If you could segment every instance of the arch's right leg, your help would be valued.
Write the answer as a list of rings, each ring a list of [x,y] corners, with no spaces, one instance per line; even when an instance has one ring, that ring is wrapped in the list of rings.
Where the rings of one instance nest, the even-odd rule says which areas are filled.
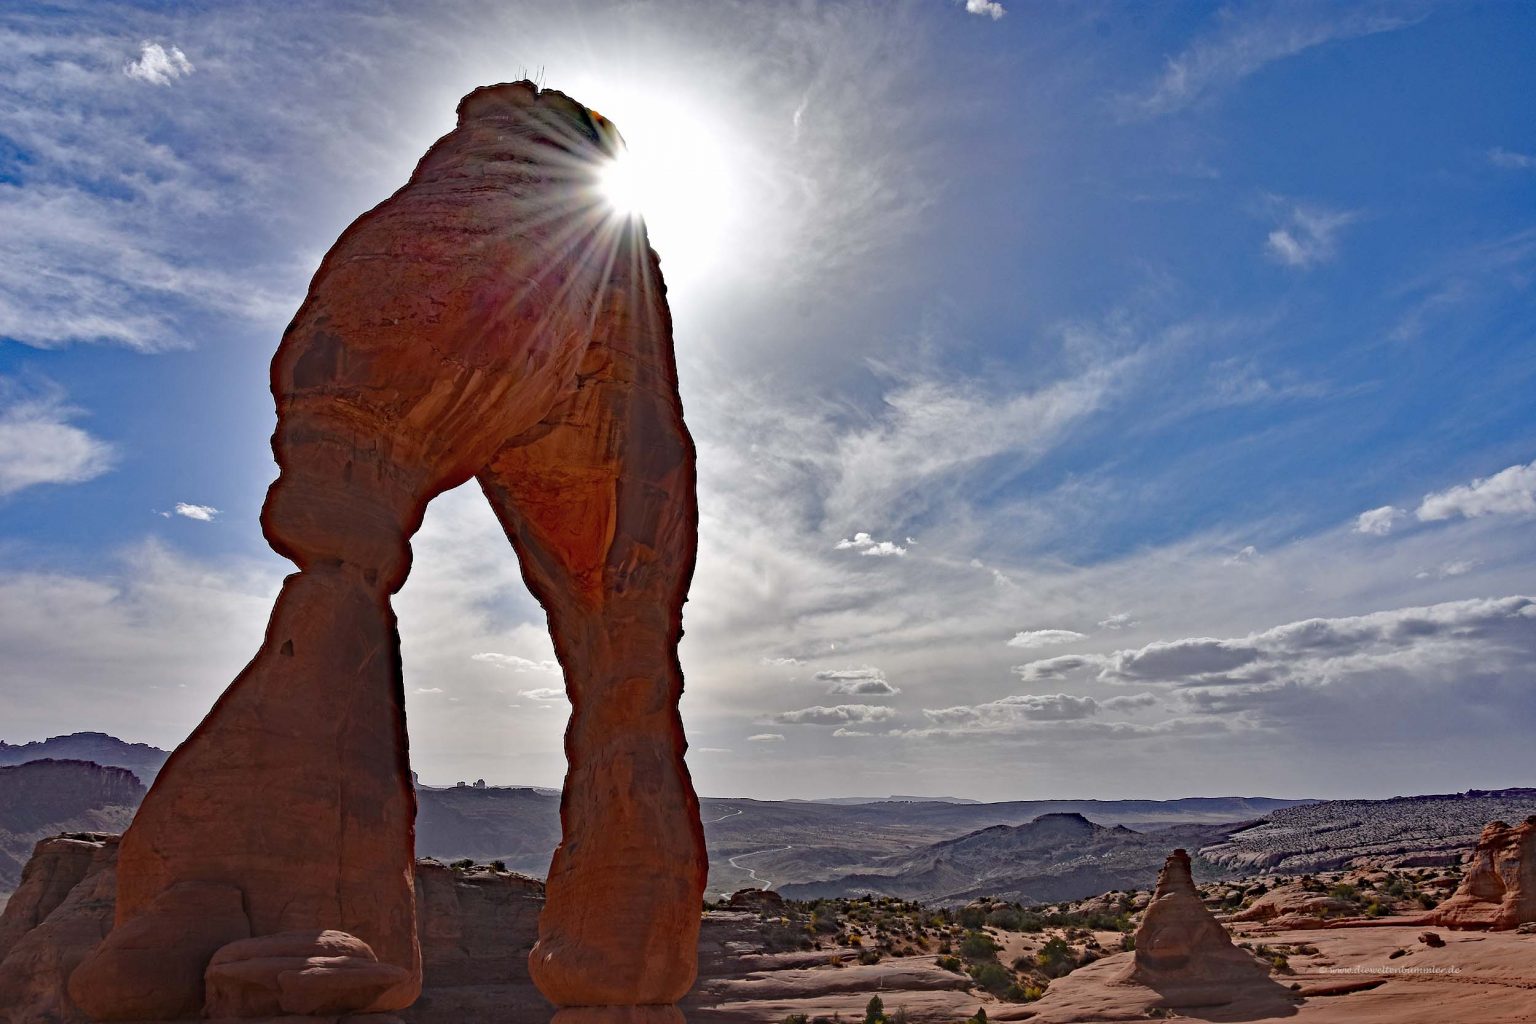
[[[564,743],[569,764],[561,803],[562,841],[551,863],[538,943],[529,958],[533,978],[544,995],[559,1006],[558,1024],[681,1024],[676,1004],[693,983],[707,860],[697,802],[683,757],[686,747],[678,707],[683,681],[677,653],[683,603],[694,565],[697,529],[693,446],[682,421],[669,331],[650,254],[640,244],[622,252],[572,395],[537,428],[508,445],[478,477],[519,556],[525,579],[545,609],[573,708]]]

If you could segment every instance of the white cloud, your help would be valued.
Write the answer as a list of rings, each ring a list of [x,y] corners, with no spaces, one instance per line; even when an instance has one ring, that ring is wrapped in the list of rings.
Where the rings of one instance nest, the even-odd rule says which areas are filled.
[[[828,707],[819,705],[776,714],[770,719],[777,724],[812,725],[821,726],[885,721],[895,717],[896,712],[889,707],[860,704],[847,704]]]
[[[1267,237],[1266,248],[1271,257],[1288,266],[1305,268],[1329,261],[1336,255],[1338,234],[1343,227],[1356,219],[1357,215],[1346,211],[1332,211],[1298,204],[1292,206],[1282,223],[1271,231]]]
[[[471,655],[472,660],[488,663],[516,672],[542,671],[547,672],[558,672],[560,668],[559,663],[553,659],[534,660],[515,655],[493,652],[482,652]]]
[[[1527,170],[1536,169],[1536,156],[1508,150],[1501,147],[1496,147],[1488,151],[1488,160],[1494,165],[1502,168],[1511,169]]]
[[[976,705],[962,705],[939,709],[923,709],[923,715],[936,725],[949,728],[960,726],[978,729],[1007,729],[1016,726],[1022,720],[1045,722],[1077,720],[1097,714],[1100,706],[1094,698],[1058,693],[1038,695],[1015,695]]]
[[[1251,564],[1259,558],[1259,553],[1256,547],[1252,545],[1246,545],[1222,560],[1224,565],[1240,565]]]
[[[1099,668],[1104,664],[1105,659],[1104,655],[1064,655],[1051,658],[1038,660],[1014,667],[1010,670],[1026,682],[1036,682],[1057,679],[1076,673],[1084,669]]]
[[[1008,647],[1034,649],[1074,642],[1087,639],[1086,635],[1072,630],[1062,629],[1042,629],[1018,632],[1006,642]]]
[[[1128,613],[1115,613],[1096,623],[1100,628],[1112,631],[1131,628],[1139,623]]]
[[[556,703],[568,699],[564,689],[552,688],[535,688],[531,689],[518,691],[519,695],[539,702]]]
[[[1119,651],[1108,658],[1098,679],[1105,682],[1150,682],[1192,687],[1334,685],[1361,674],[1386,669],[1411,673],[1416,665],[1425,669],[1449,655],[1461,658],[1481,650],[1484,658],[1503,658],[1506,652],[1536,653],[1536,601],[1524,595],[1448,602],[1430,606],[1402,608],[1356,616],[1300,620],[1240,638],[1222,639],[1203,637],[1153,642],[1139,649]]]
[[[802,664],[802,660],[792,657],[765,657],[762,659],[762,663],[768,665],[776,667],[787,667],[798,666]]]
[[[419,694],[423,695],[434,694],[439,694],[444,692],[442,688],[435,687],[427,688],[418,687],[412,690],[412,694]]]
[[[1100,708],[1110,710],[1133,709],[1150,707],[1156,705],[1160,699],[1149,691],[1136,694],[1128,695],[1119,695],[1098,701]]]
[[[870,534],[865,532],[857,532],[851,540],[846,538],[837,542],[834,547],[839,550],[854,549],[867,556],[886,557],[907,555],[907,548],[900,546],[889,540],[877,541],[873,540]]]
[[[61,391],[51,385],[31,393],[13,380],[0,377],[0,498],[38,484],[63,484],[87,481],[107,472],[116,460],[113,446],[68,422],[81,414],[64,403]]]
[[[211,506],[182,502],[177,502],[173,510],[176,515],[201,522],[212,522],[221,511]]]
[[[864,666],[855,669],[827,670],[816,672],[814,678],[831,684],[826,692],[830,695],[885,696],[900,694],[900,689],[889,683],[882,669],[871,666]]]
[[[1325,4],[1312,7],[1297,5],[1257,5],[1242,12],[1223,7],[1218,28],[1167,60],[1163,73],[1144,93],[1121,97],[1122,113],[1132,117],[1154,117],[1176,112],[1231,88],[1268,65],[1324,44],[1389,31],[1411,24],[1423,15],[1409,16],[1402,10],[1386,11]]]
[[[1415,512],[1420,521],[1436,521],[1457,518],[1473,518],[1492,515],[1536,515],[1536,461],[1529,464],[1512,466],[1490,477],[1474,479],[1471,483],[1426,495]]]
[[[833,737],[839,738],[866,737],[874,735],[874,733],[866,731],[851,729],[844,727],[838,727],[832,734]]]
[[[139,59],[127,63],[124,67],[124,74],[133,79],[157,85],[168,85],[174,80],[192,73],[196,69],[180,49],[174,45],[167,49],[158,43],[147,42],[142,45]]]
[[[762,733],[748,736],[747,738],[749,742],[764,743],[769,743],[784,742],[786,737],[782,734],[772,733]]]
[[[1354,528],[1357,533],[1381,536],[1389,534],[1400,520],[1406,517],[1405,510],[1390,505],[1372,509],[1362,513],[1357,517]]]
[[[993,20],[997,20],[1003,17],[1006,11],[1003,5],[995,0],[964,0],[967,13],[991,18]]]

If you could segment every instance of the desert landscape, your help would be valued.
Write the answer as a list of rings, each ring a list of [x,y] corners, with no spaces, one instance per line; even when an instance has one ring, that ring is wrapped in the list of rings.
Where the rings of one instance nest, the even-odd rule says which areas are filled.
[[[590,0],[18,1],[0,5],[0,1024],[1124,1024],[1135,1021],[1536,1024],[1536,342],[1536,5],[1482,0]]]
[[[698,980],[681,1005],[690,1020],[760,1024],[876,1020],[954,1024],[973,1019],[1071,1024],[1159,1019],[1427,1022],[1451,1019],[1506,1024],[1536,1015],[1536,788],[1375,800],[1319,801],[1252,798],[995,804],[901,799],[815,803],[703,799],[712,883],[702,908]],[[538,790],[469,785],[419,790],[415,899],[424,973],[423,995],[398,1017],[408,1024],[527,1022],[550,1012],[526,969],[545,895],[542,880],[517,865],[546,863],[559,839],[556,795]],[[97,733],[57,737],[0,753],[22,764],[0,768],[0,839],[35,847],[0,895],[0,1004],[5,1024],[89,1021],[68,997],[69,971],[111,927],[117,838],[102,826],[129,820],[144,790],[128,767],[71,759],[20,760],[33,753],[83,753],[158,768],[155,750]],[[775,876],[730,890],[747,857]],[[794,840],[754,856],[740,854],[764,837]],[[1205,820],[1236,812],[1252,816],[1220,824]],[[43,822],[40,806],[68,815]]]

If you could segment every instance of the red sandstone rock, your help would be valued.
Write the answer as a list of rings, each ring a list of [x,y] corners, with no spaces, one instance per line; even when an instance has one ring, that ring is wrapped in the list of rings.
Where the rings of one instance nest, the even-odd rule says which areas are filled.
[[[1267,975],[1250,955],[1234,946],[1224,927],[1205,908],[1193,884],[1188,854],[1180,848],[1167,859],[1158,879],[1156,890],[1135,934],[1135,950],[1132,965],[1121,978],[1125,982],[1148,986],[1161,993],[1167,1006],[1218,1006],[1234,999],[1242,989],[1257,984],[1270,985]]]
[[[0,914],[0,962],[16,942],[38,925],[67,898],[70,892],[85,876],[98,852],[109,838],[115,842],[116,837],[101,833],[72,833],[39,840],[23,870],[20,883]]]
[[[403,968],[380,963],[370,947],[356,937],[334,930],[283,933],[236,941],[217,950],[205,971],[206,992],[205,1015],[214,1018],[234,1018],[352,1012],[372,1005],[380,995],[405,981]]]
[[[79,1024],[87,1019],[68,996],[68,979],[83,959],[112,928],[115,885],[115,870],[118,836],[105,836],[87,841],[76,835],[70,840],[91,847],[90,858],[82,877],[56,906],[28,931],[15,939],[0,959],[0,1022],[7,1024]],[[47,841],[38,844],[38,857],[54,858],[62,852]],[[65,856],[74,858],[80,851],[71,847]],[[15,898],[5,909],[9,921]]]
[[[1536,815],[1515,826],[1499,821],[1490,822],[1482,831],[1457,891],[1434,911],[1433,923],[1452,928],[1512,929],[1524,923],[1536,921]]]
[[[538,936],[538,919],[544,904],[544,883],[521,875],[484,868],[463,871],[450,868],[432,859],[418,860],[416,868],[417,923],[422,953],[425,988],[529,983],[528,955]]]
[[[222,883],[181,881],[161,892],[140,914],[123,924],[119,890],[117,924],[106,938],[69,978],[69,996],[94,1021],[158,1020],[199,1015],[203,1005],[202,976],[205,964],[216,950],[230,941],[250,935],[239,888]],[[121,885],[121,852],[119,856],[119,889]]]
[[[697,542],[694,449],[681,417],[664,284],[640,223],[617,217],[597,200],[596,171],[618,143],[608,123],[564,95],[520,83],[477,90],[460,103],[458,127],[426,153],[406,187],[350,226],[324,260],[271,366],[278,421],[272,445],[280,470],[261,515],[266,539],[301,569],[285,581],[260,651],[162,771],[121,844],[117,929],[79,972],[82,994],[98,1007],[156,992],[158,1016],[194,1015],[201,1007],[202,970],[212,953],[197,905],[164,897],[192,880],[226,886],[243,899],[252,936],[331,928],[357,937],[404,977],[365,1009],[400,1009],[416,999],[422,979],[411,881],[413,800],[408,767],[398,640],[389,601],[410,568],[410,540],[433,496],[476,476],[520,558],[529,587],[545,607],[572,703],[562,827],[530,971],[547,998],[566,1007],[670,1006],[692,985],[706,859],[677,707],[683,683],[676,651]],[[601,1009],[593,1019],[628,1019]]]

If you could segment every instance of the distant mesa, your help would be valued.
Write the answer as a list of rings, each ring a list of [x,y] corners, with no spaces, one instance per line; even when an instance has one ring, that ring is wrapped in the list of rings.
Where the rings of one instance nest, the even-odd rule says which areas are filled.
[[[168,751],[143,743],[131,743],[104,733],[87,731],[51,737],[44,740],[15,744],[0,741],[0,766],[21,764],[42,759],[88,761],[99,765],[120,767],[131,771],[146,788],[152,784],[169,756]]]
[[[1494,930],[1512,929],[1536,921],[1536,815],[1532,815],[1514,827],[1501,820],[1492,821],[1484,828],[1465,868],[1461,884],[1453,895],[1436,909],[1433,921],[1448,928],[1484,928]]]

